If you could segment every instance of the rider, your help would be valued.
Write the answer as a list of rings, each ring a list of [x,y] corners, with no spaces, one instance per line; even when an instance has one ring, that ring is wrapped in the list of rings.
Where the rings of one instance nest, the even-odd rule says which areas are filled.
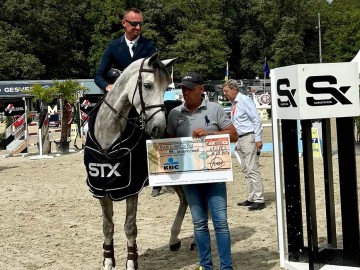
[[[114,73],[113,68],[123,71],[133,62],[139,59],[152,56],[157,50],[155,43],[151,40],[146,38],[141,35],[142,26],[144,22],[142,12],[136,8],[129,8],[124,11],[121,22],[125,32],[121,37],[111,41],[103,53],[101,61],[94,78],[97,86],[102,89],[105,93],[111,90],[115,79],[119,74]],[[153,187],[152,196],[158,196],[160,193],[161,187]]]
[[[142,12],[136,8],[130,8],[125,10],[121,22],[125,32],[121,37],[111,41],[106,48],[103,53],[101,61],[94,78],[96,85],[104,91],[104,93],[109,91],[112,89],[113,83],[108,81],[108,73],[112,67],[113,68],[123,71],[125,69],[134,61],[142,58],[149,57],[157,51],[155,43],[151,40],[146,38],[141,35],[142,26],[144,22]]]

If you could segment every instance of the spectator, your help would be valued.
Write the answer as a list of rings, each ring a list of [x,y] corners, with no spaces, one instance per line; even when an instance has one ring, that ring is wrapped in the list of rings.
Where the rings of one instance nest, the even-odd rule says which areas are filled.
[[[263,181],[260,173],[259,164],[259,157],[263,145],[262,140],[262,133],[263,129],[261,121],[255,105],[251,98],[240,93],[239,92],[237,80],[229,80],[224,83],[223,90],[224,95],[232,102],[231,119],[237,131],[238,139],[235,150],[238,151],[242,163],[242,167],[248,187],[248,198],[244,201],[237,204],[239,206],[249,206],[250,211],[263,209],[265,206],[263,191]]]

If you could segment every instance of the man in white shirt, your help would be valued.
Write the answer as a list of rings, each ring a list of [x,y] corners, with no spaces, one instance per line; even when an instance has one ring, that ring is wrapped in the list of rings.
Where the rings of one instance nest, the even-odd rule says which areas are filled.
[[[238,84],[236,80],[227,80],[223,86],[223,93],[232,103],[231,118],[232,122],[236,129],[239,137],[235,149],[238,152],[241,159],[243,172],[247,182],[249,194],[246,200],[237,204],[239,206],[248,206],[250,211],[263,209],[265,206],[263,191],[263,180],[260,173],[259,164],[259,157],[263,145],[262,138],[262,133],[263,129],[261,121],[255,105],[253,101],[250,97],[244,95],[239,92]]]

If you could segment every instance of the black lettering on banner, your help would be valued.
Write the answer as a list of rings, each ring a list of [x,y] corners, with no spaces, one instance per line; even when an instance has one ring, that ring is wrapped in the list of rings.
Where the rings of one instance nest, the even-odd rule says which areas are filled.
[[[179,169],[179,165],[164,165],[164,170],[178,170]]]
[[[289,90],[285,89],[281,89],[281,86],[285,85],[285,86],[289,88],[290,87],[290,83],[289,79],[285,78],[283,79],[279,79],[277,82],[277,92],[278,96],[284,96],[288,98],[288,100],[284,101],[278,98],[278,106],[281,107],[288,107],[292,106],[293,107],[297,107],[297,105],[294,99],[294,94],[295,96],[296,89],[291,89]]]
[[[339,102],[344,105],[352,104],[344,95],[350,88],[352,86],[342,86],[338,89],[334,87],[315,87],[314,84],[318,82],[328,82],[330,85],[337,84],[337,80],[334,76],[330,75],[323,75],[321,76],[311,76],[307,78],[306,83],[306,89],[308,93],[316,95],[317,94],[330,94],[332,97],[328,99],[316,99],[313,97],[307,97],[306,100],[308,105],[313,106],[321,106],[334,105]]]

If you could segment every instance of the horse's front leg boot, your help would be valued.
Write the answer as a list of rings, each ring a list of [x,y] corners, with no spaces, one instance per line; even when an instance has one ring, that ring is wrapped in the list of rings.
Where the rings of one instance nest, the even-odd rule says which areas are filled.
[[[114,247],[113,240],[112,240],[110,245],[105,245],[105,242],[103,245],[103,251],[104,249],[103,255],[104,259],[103,264],[105,267],[105,260],[108,258],[112,260],[112,267],[114,267],[116,266],[114,254]]]
[[[133,261],[133,266],[134,270],[137,270],[138,268],[138,263],[137,258],[138,260],[137,245],[135,241],[134,246],[129,246],[127,243],[127,255],[126,268],[128,265],[128,261]]]

